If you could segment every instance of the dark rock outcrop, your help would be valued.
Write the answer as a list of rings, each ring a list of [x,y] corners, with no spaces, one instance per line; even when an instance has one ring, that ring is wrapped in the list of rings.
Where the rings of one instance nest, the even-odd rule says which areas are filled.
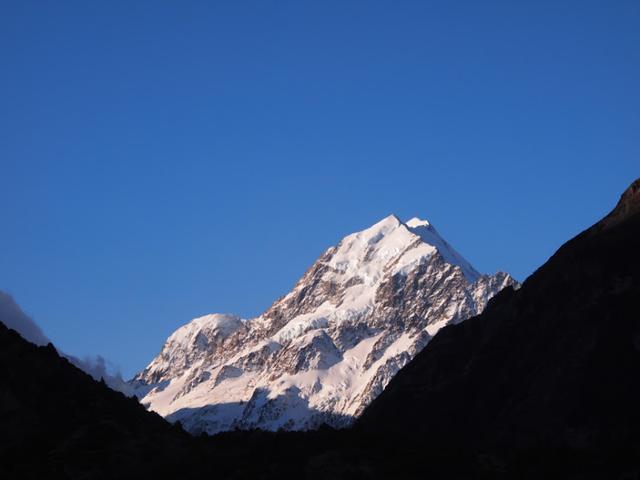
[[[425,348],[393,378],[383,393],[366,409],[357,426],[360,430],[397,435],[410,431],[432,443],[478,449],[525,449],[552,448],[597,451],[640,446],[640,267],[640,182],[636,181],[623,195],[615,209],[601,221],[564,245],[517,290],[508,287],[493,299],[482,314],[460,324],[444,327]]]

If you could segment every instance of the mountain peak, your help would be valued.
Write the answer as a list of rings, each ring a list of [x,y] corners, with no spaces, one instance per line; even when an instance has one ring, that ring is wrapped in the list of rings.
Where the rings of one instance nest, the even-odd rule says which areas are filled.
[[[401,220],[394,214],[390,214],[379,221],[366,230],[385,228],[396,228],[402,224]]]
[[[411,233],[419,237],[425,243],[435,248],[447,263],[459,266],[467,279],[472,282],[476,281],[480,277],[480,273],[463,257],[441,236],[433,225],[427,220],[423,220],[415,216],[404,224]]]
[[[613,211],[625,217],[640,211],[640,178],[638,178],[623,192],[618,203]]]
[[[633,182],[623,194],[623,198],[625,196],[633,196],[636,203],[640,203],[640,177]]]
[[[429,222],[415,217],[405,224],[396,215],[389,215],[366,229],[347,235],[337,245],[327,249],[299,280],[292,291],[279,299],[259,317],[245,320],[232,316],[212,315],[199,318],[182,327],[169,338],[159,355],[135,379],[132,385],[150,408],[172,420],[179,420],[190,432],[206,431],[210,433],[238,428],[289,429],[313,428],[323,423],[346,427],[373,398],[382,391],[389,379],[419,351],[443,325],[462,321],[480,312],[494,293],[515,282],[507,275],[482,276],[449,245]]]
[[[634,181],[622,194],[615,208],[602,220],[601,224],[604,229],[610,228],[636,214],[640,213],[640,178]]]

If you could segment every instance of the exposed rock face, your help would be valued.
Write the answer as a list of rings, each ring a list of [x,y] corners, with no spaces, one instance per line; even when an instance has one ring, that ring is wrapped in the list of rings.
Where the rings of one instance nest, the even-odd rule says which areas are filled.
[[[460,322],[482,311],[490,298],[504,287],[517,284],[508,274],[500,272],[491,276],[481,275],[440,237],[435,228],[425,221],[414,219],[404,223],[391,215],[366,230],[345,237],[337,246],[329,248],[300,279],[291,292],[277,301],[261,316],[247,321],[228,315],[210,315],[193,320],[170,336],[159,355],[132,382],[145,405],[172,420],[180,420],[185,428],[193,432],[206,431],[210,433],[237,428],[290,429],[310,429],[326,423],[339,427],[349,425],[383,389],[393,376],[419,352],[443,325]]]

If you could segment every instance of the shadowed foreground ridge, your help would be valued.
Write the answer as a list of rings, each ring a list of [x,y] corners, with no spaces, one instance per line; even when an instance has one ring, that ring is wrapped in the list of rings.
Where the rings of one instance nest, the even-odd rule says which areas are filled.
[[[385,391],[365,411],[357,424],[359,429],[392,435],[411,431],[441,445],[453,445],[484,449],[507,449],[556,448],[595,452],[618,449],[634,450],[640,455],[640,304],[640,180],[636,180],[622,196],[615,209],[605,218],[564,245],[516,291],[509,287],[495,297],[484,313],[461,324],[444,328],[423,351],[392,380]]]
[[[380,478],[485,479],[640,479],[640,389],[637,381],[640,376],[640,253],[636,247],[640,226],[640,181],[636,181],[625,193],[613,213],[566,244],[516,291],[507,289],[497,296],[480,316],[442,329],[415,359],[402,369],[379,397],[366,410],[354,429],[338,431],[326,428],[310,432],[229,432],[210,437],[193,438],[123,395],[94,380],[59,356],[52,346],[37,347],[0,323],[0,478],[237,478],[265,479],[276,478],[345,479]]]
[[[51,478],[114,478],[126,471],[131,475],[178,471],[178,460],[185,456],[193,439],[155,414],[147,412],[137,401],[111,389],[102,382],[97,382],[59,355],[53,345],[37,346],[24,340],[20,335],[0,322],[0,474],[1,478]]]

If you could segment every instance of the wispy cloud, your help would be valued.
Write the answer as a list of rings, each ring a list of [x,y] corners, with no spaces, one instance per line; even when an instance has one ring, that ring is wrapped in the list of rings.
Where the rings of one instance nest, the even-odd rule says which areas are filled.
[[[8,327],[17,331],[25,339],[37,345],[47,345],[50,341],[35,322],[27,315],[23,311],[15,301],[12,296],[7,293],[0,290],[0,320]]]
[[[0,321],[10,328],[16,331],[25,339],[37,345],[45,345],[51,342],[34,320],[24,312],[12,296],[7,293],[0,290]],[[93,377],[97,381],[104,379],[105,383],[113,389],[121,391],[126,394],[130,393],[128,386],[113,364],[100,355],[88,356],[81,359],[75,356],[59,351],[60,355],[64,356],[73,364]]]
[[[82,359],[68,354],[61,354],[69,359],[70,362],[90,375],[97,381],[104,379],[105,383],[111,388],[122,392],[128,395],[132,394],[131,389],[121,376],[121,374],[113,364],[100,355],[91,356],[87,356]]]

